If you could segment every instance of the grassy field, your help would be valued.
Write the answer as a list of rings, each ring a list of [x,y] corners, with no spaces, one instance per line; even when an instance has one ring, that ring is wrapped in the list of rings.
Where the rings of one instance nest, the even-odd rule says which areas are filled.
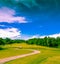
[[[21,49],[17,47],[12,47],[11,45],[6,45],[6,46],[5,45],[3,50],[0,50],[0,59],[6,58],[6,57],[17,56],[17,55],[26,54],[27,53],[33,52],[29,50]],[[3,46],[2,46],[3,47]]]
[[[23,49],[31,49],[40,50],[41,52],[42,53],[38,54],[26,57],[18,59],[5,63],[6,64],[60,64],[60,48],[52,48],[40,46],[33,45],[21,44],[12,44],[11,47],[18,47],[22,46]],[[23,51],[23,53],[24,53],[24,52]]]

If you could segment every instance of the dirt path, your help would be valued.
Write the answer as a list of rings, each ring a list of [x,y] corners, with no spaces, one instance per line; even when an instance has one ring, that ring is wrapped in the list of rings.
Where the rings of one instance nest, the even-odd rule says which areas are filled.
[[[32,50],[30,51],[34,51],[33,52],[26,54],[15,56],[2,59],[0,59],[0,64],[4,64],[6,62],[13,60],[20,58],[21,58],[32,55],[40,53],[40,51],[36,50]]]

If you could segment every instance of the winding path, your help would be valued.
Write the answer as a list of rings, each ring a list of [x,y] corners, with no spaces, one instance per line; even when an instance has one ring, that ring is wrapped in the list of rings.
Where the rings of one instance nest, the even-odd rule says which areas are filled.
[[[4,64],[6,62],[13,60],[20,58],[21,58],[32,55],[40,53],[40,51],[36,50],[32,50],[30,51],[34,51],[33,52],[26,54],[15,56],[2,59],[0,59],[0,64]]]

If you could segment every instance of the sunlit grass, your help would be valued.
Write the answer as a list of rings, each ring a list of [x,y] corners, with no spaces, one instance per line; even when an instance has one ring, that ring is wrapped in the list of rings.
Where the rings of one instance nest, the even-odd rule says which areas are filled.
[[[60,64],[60,49],[56,48],[52,48],[41,46],[34,45],[20,44],[12,44],[12,48],[14,45],[14,47],[18,46],[16,47],[22,46],[22,48],[27,49],[35,49],[36,51],[36,49],[41,51],[41,53],[39,54],[34,55],[22,58],[18,59],[5,63],[6,64]]]
[[[28,53],[32,52],[32,51],[25,49],[21,49],[18,47],[11,47],[11,45],[7,45],[3,47],[2,45],[2,47],[5,49],[1,50],[0,51],[0,59],[8,57],[15,56]]]
[[[45,60],[42,64],[60,64],[60,56],[52,56],[54,57],[50,57]]]

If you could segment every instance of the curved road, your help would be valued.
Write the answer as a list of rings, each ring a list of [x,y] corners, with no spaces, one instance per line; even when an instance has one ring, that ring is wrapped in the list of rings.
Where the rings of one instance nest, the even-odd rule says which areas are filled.
[[[40,51],[36,50],[32,50],[30,51],[34,51],[33,52],[26,54],[15,56],[2,59],[0,59],[0,64],[4,64],[6,62],[13,60],[20,58],[21,58],[32,55],[40,53]]]

